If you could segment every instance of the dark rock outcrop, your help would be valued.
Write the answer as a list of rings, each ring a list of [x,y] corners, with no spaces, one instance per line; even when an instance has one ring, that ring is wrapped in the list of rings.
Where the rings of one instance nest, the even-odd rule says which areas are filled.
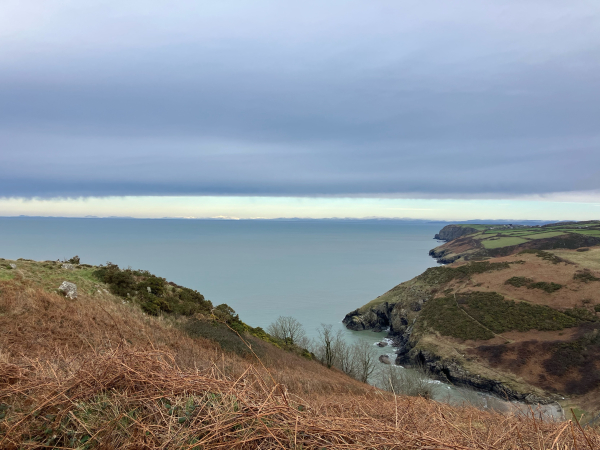
[[[446,241],[450,241],[469,234],[476,233],[478,230],[475,228],[459,225],[448,225],[441,229],[439,233],[435,235],[434,239],[442,240]]]
[[[515,391],[503,383],[499,381],[487,378],[477,374],[473,374],[454,361],[446,361],[434,354],[421,349],[413,349],[397,356],[396,364],[409,365],[417,365],[424,368],[438,380],[458,386],[468,387],[480,391],[492,393],[504,399],[523,402],[531,404],[547,404],[555,402],[558,399],[551,396],[546,397],[542,397],[532,393]]]
[[[449,264],[461,258],[461,255],[454,254],[448,249],[444,249],[434,248],[429,251],[429,255],[436,259],[438,263],[443,264]]]

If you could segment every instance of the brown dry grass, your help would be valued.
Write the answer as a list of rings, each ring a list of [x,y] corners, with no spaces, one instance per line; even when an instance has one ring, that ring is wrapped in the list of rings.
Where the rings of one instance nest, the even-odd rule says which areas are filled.
[[[198,448],[288,448],[467,449],[580,449],[600,447],[600,436],[592,429],[583,430],[574,422],[548,422],[539,418],[482,412],[473,408],[458,408],[418,398],[397,397],[357,382],[338,372],[271,346],[261,361],[223,352],[214,341],[191,338],[179,329],[175,320],[145,316],[138,308],[101,291],[72,300],[42,290],[24,280],[0,281],[0,448]],[[259,344],[247,336],[250,345]]]
[[[31,360],[27,366],[0,363],[0,400],[9,406],[7,418],[0,423],[0,447],[5,448],[209,448],[291,448],[314,449],[328,448],[417,449],[570,449],[599,448],[600,436],[594,430],[581,428],[574,422],[548,422],[532,416],[503,415],[482,412],[473,408],[458,408],[418,398],[398,397],[373,390],[362,395],[334,396],[317,395],[308,401],[289,393],[285,386],[264,378],[260,372],[251,367],[237,379],[223,374],[216,365],[206,371],[182,370],[169,353],[118,349],[74,364],[58,361],[52,364]]]

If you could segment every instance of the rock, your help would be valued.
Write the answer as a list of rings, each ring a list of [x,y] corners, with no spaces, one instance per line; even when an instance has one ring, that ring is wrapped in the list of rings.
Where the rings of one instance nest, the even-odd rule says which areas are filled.
[[[61,267],[66,270],[72,270],[74,269],[74,265],[72,264],[62,264],[62,266]]]
[[[385,341],[382,341],[376,344],[380,347],[385,347],[389,344]]]
[[[148,286],[147,288],[147,292],[150,293],[151,293],[151,287]]]
[[[466,226],[456,225],[448,225],[443,227],[438,234],[435,235],[434,239],[448,241],[450,241],[460,237],[478,232],[476,228]]]
[[[10,264],[11,269],[17,269],[17,265],[13,263]]]
[[[391,361],[388,355],[380,355],[379,358],[379,360],[381,363],[391,365]]]
[[[77,286],[73,283],[67,281],[63,281],[63,282],[58,289],[60,291],[64,293],[67,298],[73,299],[77,298]]]

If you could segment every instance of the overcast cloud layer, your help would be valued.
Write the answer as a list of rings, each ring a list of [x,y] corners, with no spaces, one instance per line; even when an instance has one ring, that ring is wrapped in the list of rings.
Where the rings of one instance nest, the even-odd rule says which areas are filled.
[[[547,0],[365,1],[214,1],[46,1],[3,1],[0,5],[0,196],[209,195],[363,196],[456,197],[482,196],[499,197],[600,189],[600,3],[596,0],[571,2]]]

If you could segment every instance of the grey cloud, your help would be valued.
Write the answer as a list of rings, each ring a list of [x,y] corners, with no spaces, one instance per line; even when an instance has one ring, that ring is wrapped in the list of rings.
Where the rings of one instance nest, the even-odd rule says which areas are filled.
[[[600,139],[600,6],[592,2],[568,3],[548,1],[478,2],[285,2],[219,2],[206,7],[191,1],[165,9],[159,2],[104,4],[45,3],[44,19],[27,16],[26,26],[19,25],[26,12],[17,2],[5,8],[4,34],[0,34],[0,196],[54,196],[206,194],[275,195],[385,195],[401,193],[422,196],[489,194],[495,196],[600,189]]]

